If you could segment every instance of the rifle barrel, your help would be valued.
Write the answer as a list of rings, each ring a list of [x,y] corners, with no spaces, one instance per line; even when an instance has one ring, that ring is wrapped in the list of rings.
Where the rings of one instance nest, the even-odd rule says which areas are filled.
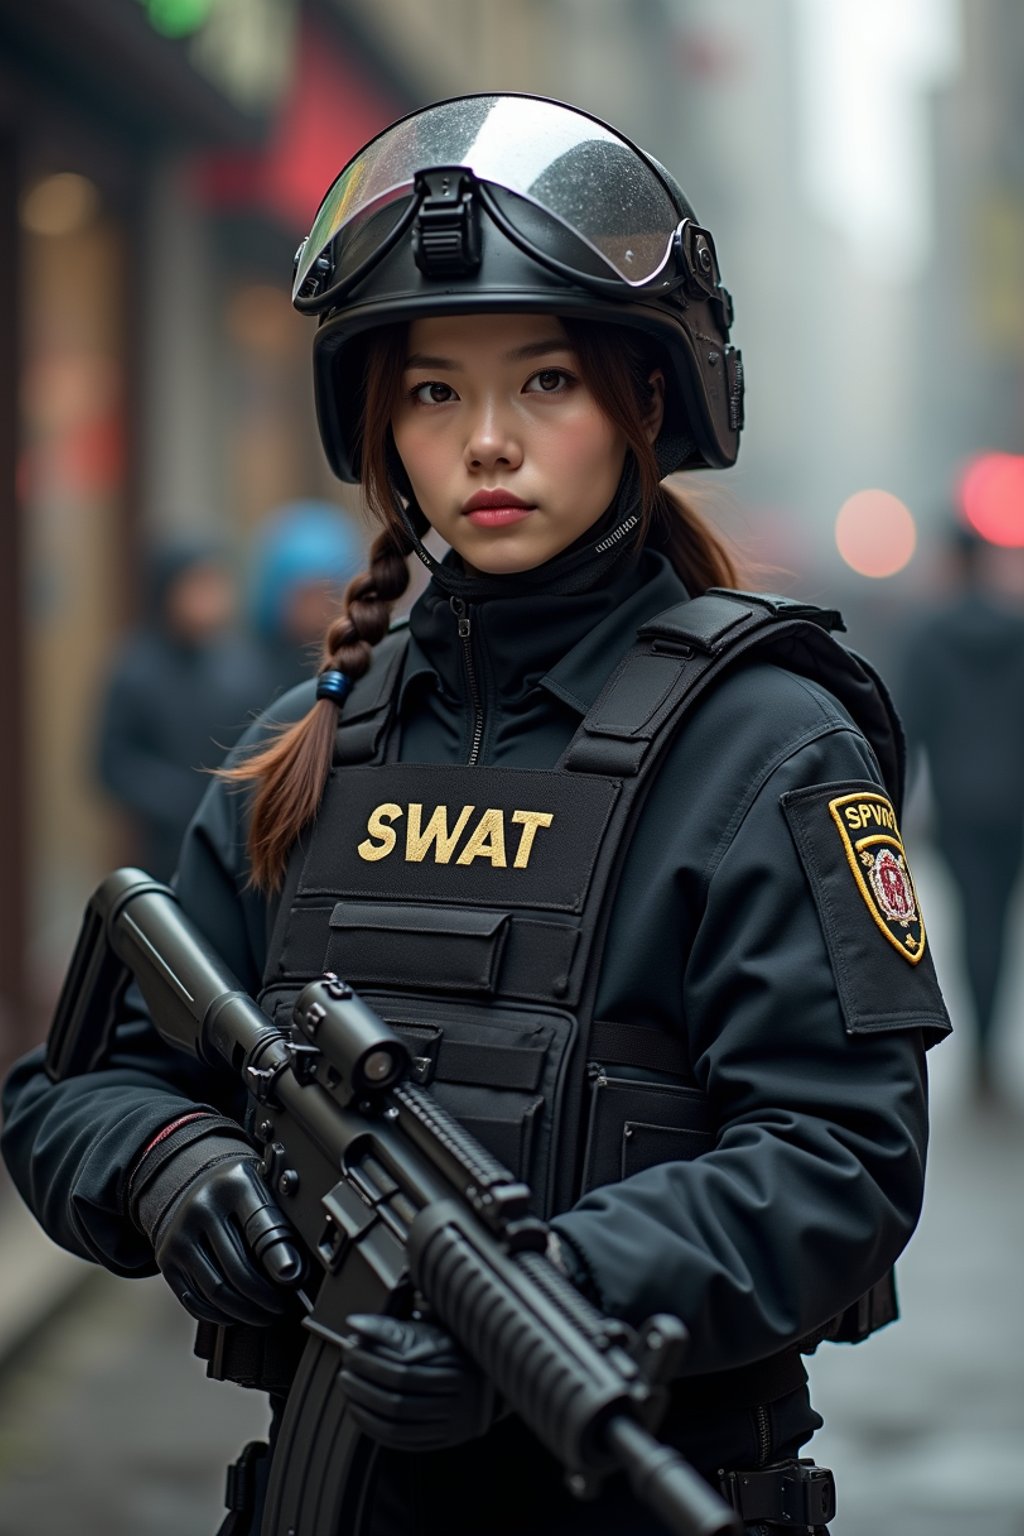
[[[654,1510],[678,1536],[740,1536],[744,1529],[743,1524],[689,1463],[671,1448],[658,1441],[637,1423],[623,1414],[610,1419],[605,1429],[605,1438],[620,1465],[626,1472],[635,1495],[643,1505]]]

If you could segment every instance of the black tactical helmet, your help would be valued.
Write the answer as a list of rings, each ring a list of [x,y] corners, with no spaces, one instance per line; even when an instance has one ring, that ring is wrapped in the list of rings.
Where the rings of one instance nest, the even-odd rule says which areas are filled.
[[[668,374],[666,422],[656,445],[662,475],[681,468],[727,467],[735,461],[742,422],[743,378],[740,353],[728,344],[733,302],[721,283],[712,236],[700,226],[679,187],[658,162],[601,120],[559,101],[524,94],[477,94],[444,101],[412,113],[380,133],[353,158],[330,187],[296,256],[293,300],[298,310],[321,316],[313,351],[318,422],[330,465],[341,480],[359,480],[357,430],[366,332],[388,323],[456,312],[547,312],[620,324],[641,331],[657,343]]]

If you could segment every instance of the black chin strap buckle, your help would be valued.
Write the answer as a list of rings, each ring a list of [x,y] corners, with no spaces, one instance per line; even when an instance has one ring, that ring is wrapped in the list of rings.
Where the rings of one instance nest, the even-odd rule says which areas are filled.
[[[417,267],[430,280],[465,276],[477,270],[480,264],[480,233],[474,176],[464,167],[448,167],[419,172],[415,179],[415,190],[422,200],[413,228],[413,252]]]

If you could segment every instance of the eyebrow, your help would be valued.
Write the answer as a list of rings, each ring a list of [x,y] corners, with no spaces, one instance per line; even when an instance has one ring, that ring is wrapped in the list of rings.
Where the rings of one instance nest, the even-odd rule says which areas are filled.
[[[514,363],[544,356],[559,352],[573,352],[573,348],[566,338],[554,337],[533,342],[512,350],[503,355],[502,361],[506,363]],[[462,371],[463,365],[457,360],[431,354],[417,353],[409,356],[404,365],[405,369],[437,368],[449,371]]]

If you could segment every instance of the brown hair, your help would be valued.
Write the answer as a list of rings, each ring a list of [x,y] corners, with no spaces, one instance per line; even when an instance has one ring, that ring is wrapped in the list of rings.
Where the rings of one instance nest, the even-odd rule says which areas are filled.
[[[570,338],[584,378],[599,407],[624,434],[640,473],[643,541],[664,553],[693,597],[713,586],[736,587],[738,580],[737,563],[727,543],[707,522],[677,487],[664,485],[653,445],[648,439],[647,424],[651,401],[650,374],[660,363],[653,348],[622,327],[563,318],[562,322]]]
[[[389,426],[404,367],[407,327],[398,325],[379,329],[367,339],[359,440],[362,482],[367,509],[382,530],[371,547],[369,569],[348,583],[340,614],[326,631],[319,670],[336,669],[355,681],[368,670],[374,646],[387,634],[392,606],[409,584],[407,560],[413,546],[397,510],[401,471]],[[623,433],[639,469],[643,538],[665,554],[693,596],[712,586],[736,586],[737,570],[728,546],[677,491],[664,486],[646,427],[651,406],[649,375],[658,362],[649,349],[620,327],[564,319],[581,372],[601,410]],[[254,785],[249,836],[251,882],[264,890],[275,890],[283,879],[289,851],[303,828],[315,818],[330,768],[338,716],[336,704],[320,699],[304,718],[220,776],[239,785]]]

